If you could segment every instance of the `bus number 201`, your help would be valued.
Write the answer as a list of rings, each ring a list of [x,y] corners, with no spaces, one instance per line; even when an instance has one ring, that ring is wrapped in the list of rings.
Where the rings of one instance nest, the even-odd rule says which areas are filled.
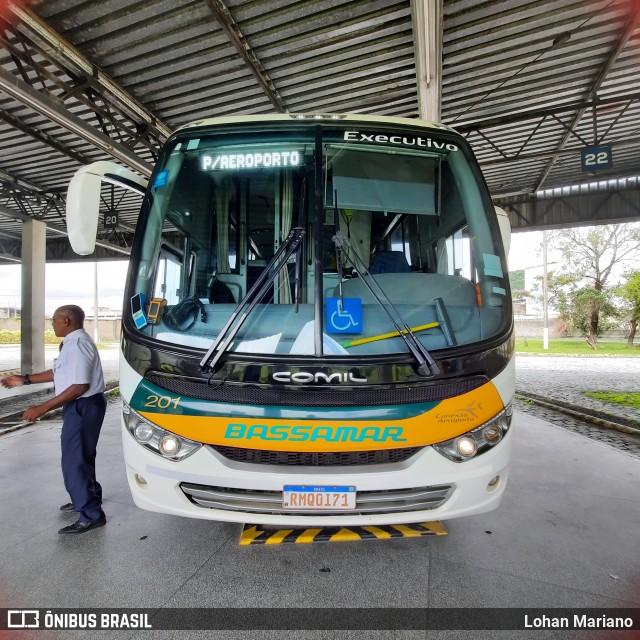
[[[179,402],[181,398],[174,398],[167,396],[160,396],[152,394],[147,397],[147,401],[145,404],[145,408],[156,408],[165,409],[170,407],[174,408],[178,408]]]

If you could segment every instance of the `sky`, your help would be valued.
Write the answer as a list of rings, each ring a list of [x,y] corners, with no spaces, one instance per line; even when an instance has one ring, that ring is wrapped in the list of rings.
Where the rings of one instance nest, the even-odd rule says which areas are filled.
[[[94,263],[90,262],[80,263],[50,263],[46,265],[45,284],[45,313],[50,315],[58,307],[64,304],[75,304],[81,306],[88,315],[93,311]],[[122,307],[124,288],[128,265],[127,261],[98,262],[98,306],[120,311]],[[0,265],[0,306],[20,306],[21,290],[21,265]]]
[[[50,315],[59,306],[66,304],[78,304],[89,314],[93,311],[93,284],[94,262],[80,263],[50,263],[46,265],[45,288],[45,312]],[[98,262],[98,306],[120,311],[122,307],[124,288],[127,272],[127,261]],[[509,269],[514,270],[538,267],[542,262],[541,253],[542,231],[512,233],[509,257]],[[0,306],[20,307],[21,267],[18,263],[14,265],[0,265]]]
[[[509,270],[512,271],[531,268],[542,265],[542,231],[529,231],[525,232],[512,233],[508,262]]]

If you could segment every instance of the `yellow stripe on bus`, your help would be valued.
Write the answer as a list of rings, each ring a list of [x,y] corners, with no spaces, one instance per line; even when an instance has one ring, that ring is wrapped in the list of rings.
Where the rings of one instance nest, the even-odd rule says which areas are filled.
[[[403,419],[366,419],[354,420],[345,415],[344,420],[324,419],[226,417],[141,411],[140,414],[151,422],[173,433],[198,442],[239,448],[274,451],[336,452],[359,451],[427,446],[457,436],[485,423],[505,407],[493,382],[488,382],[479,388],[458,396],[443,400],[422,414]]]

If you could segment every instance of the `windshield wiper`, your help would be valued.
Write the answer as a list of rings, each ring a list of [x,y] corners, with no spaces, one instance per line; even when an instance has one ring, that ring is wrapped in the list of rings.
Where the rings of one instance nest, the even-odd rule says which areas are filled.
[[[418,364],[417,370],[420,376],[431,377],[440,373],[439,368],[430,353],[418,339],[413,331],[407,324],[398,310],[393,304],[386,293],[372,275],[353,247],[349,240],[336,231],[333,239],[337,251],[340,251],[359,273],[363,283],[374,298],[388,316],[399,335],[403,340]],[[368,280],[375,285],[379,293],[376,293]],[[340,285],[340,297],[342,294],[342,289]],[[345,251],[345,247],[350,250]]]
[[[201,370],[215,373],[220,360],[227,351],[242,325],[255,307],[262,299],[282,268],[286,266],[289,258],[294,252],[298,251],[306,234],[306,229],[294,226],[285,240],[268,263],[254,284],[244,297],[240,300],[235,310],[200,363]]]

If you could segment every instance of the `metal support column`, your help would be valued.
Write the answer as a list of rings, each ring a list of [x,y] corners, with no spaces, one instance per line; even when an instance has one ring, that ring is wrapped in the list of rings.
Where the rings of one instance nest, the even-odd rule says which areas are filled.
[[[443,17],[442,0],[411,0],[412,19],[414,38],[419,110],[419,117],[424,120],[435,122],[439,122],[441,118],[442,86],[442,59]]]
[[[43,371],[45,367],[44,333],[45,327],[45,276],[46,254],[46,224],[36,220],[28,220],[23,223],[22,242],[22,289],[21,334],[21,370],[23,374]]]

